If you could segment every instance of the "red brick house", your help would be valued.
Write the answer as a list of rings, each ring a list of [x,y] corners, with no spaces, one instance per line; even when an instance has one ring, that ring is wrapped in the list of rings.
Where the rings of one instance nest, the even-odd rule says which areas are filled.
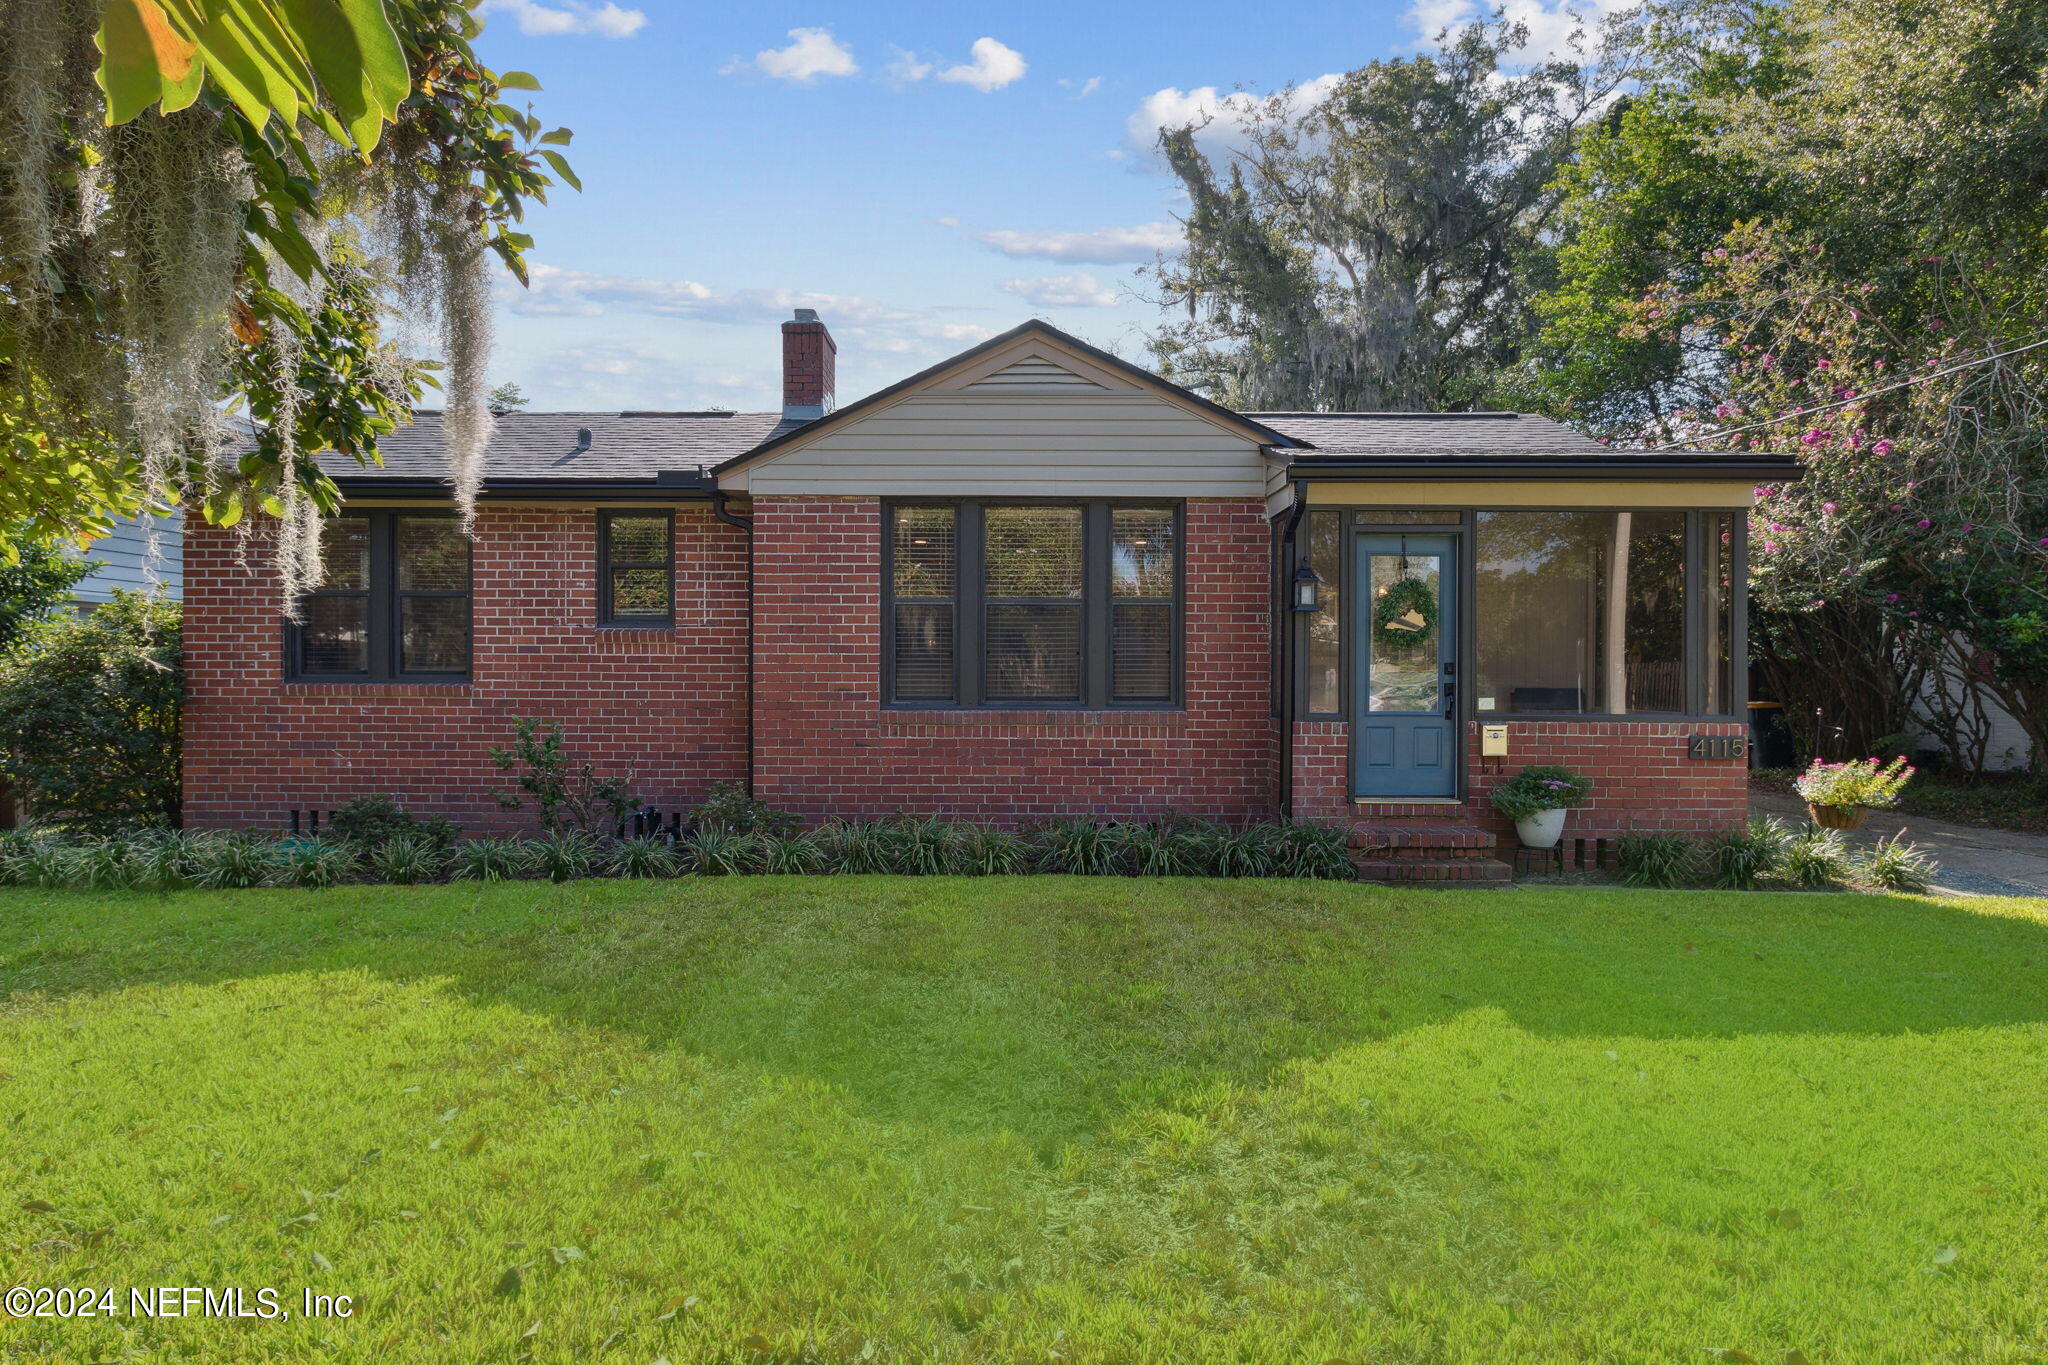
[[[493,437],[473,541],[451,518],[435,413],[385,441],[383,468],[335,467],[347,506],[326,528],[327,583],[283,621],[263,555],[239,553],[233,534],[195,526],[186,543],[186,814],[195,827],[271,827],[362,793],[390,793],[477,831],[523,822],[496,809],[487,751],[524,715],[561,724],[573,747],[668,811],[727,781],[814,818],[920,811],[1002,823],[1052,815],[1266,817],[1361,823],[1379,831],[1501,828],[1485,802],[1490,786],[1530,762],[1563,762],[1592,776],[1597,791],[1567,833],[1609,837],[1635,827],[1700,832],[1737,824],[1745,801],[1740,749],[1697,741],[1744,735],[1744,515],[1756,483],[1797,475],[1786,456],[1617,452],[1528,414],[1235,413],[1034,321],[858,402],[833,408],[835,343],[813,314],[783,324],[784,411],[504,414]]]

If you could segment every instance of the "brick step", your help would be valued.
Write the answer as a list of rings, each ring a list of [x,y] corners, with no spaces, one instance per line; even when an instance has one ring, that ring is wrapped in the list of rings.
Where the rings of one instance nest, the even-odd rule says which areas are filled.
[[[1478,886],[1503,887],[1512,885],[1512,871],[1507,863],[1491,857],[1425,859],[1353,859],[1358,880],[1377,884],[1469,887]]]
[[[1492,855],[1498,842],[1492,832],[1470,825],[1404,823],[1397,825],[1375,824],[1354,826],[1348,840],[1354,859],[1375,861],[1480,858]]]

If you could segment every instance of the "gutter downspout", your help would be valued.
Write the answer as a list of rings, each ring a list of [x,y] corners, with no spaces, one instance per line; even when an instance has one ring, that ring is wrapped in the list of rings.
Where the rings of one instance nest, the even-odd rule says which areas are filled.
[[[745,691],[745,791],[750,798],[755,792],[755,570],[754,522],[728,511],[729,493],[724,488],[713,488],[711,512],[718,521],[742,530],[746,535],[746,631],[747,637]]]
[[[1296,708],[1296,672],[1298,665],[1292,594],[1292,574],[1298,559],[1297,532],[1306,510],[1306,480],[1297,477],[1292,481],[1294,502],[1280,538],[1280,563],[1275,567],[1280,579],[1272,595],[1282,619],[1274,635],[1282,655],[1278,672],[1280,682],[1279,789],[1281,818],[1291,822],[1293,816],[1292,731]]]

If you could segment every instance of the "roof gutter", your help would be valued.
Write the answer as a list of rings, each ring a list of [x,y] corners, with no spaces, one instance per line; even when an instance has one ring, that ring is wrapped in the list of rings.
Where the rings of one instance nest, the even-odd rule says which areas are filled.
[[[699,470],[663,471],[651,478],[600,479],[596,478],[488,477],[479,488],[478,497],[503,501],[554,501],[595,499],[668,503],[710,499],[716,491],[710,478]],[[452,499],[452,485],[442,477],[339,476],[333,480],[346,499],[365,499],[383,497]]]
[[[1349,481],[1433,479],[1445,481],[1496,480],[1506,477],[1539,481],[1597,478],[1660,480],[1736,479],[1790,482],[1802,476],[1804,467],[1792,456],[1719,460],[1695,459],[1667,460],[1649,458],[1482,460],[1455,458],[1396,460],[1369,457],[1352,460],[1328,457],[1296,458],[1289,467],[1295,479],[1324,479]]]

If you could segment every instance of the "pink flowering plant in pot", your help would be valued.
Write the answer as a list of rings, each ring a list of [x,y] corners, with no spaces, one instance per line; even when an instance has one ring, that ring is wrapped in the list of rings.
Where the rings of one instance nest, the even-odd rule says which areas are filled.
[[[1807,803],[1809,813],[1817,825],[1833,829],[1856,829],[1864,823],[1871,809],[1897,806],[1902,790],[1916,770],[1901,757],[1887,762],[1874,757],[1842,763],[1825,763],[1818,759],[1795,780],[1795,789]]]
[[[1553,848],[1560,840],[1566,811],[1584,803],[1590,795],[1591,781],[1567,768],[1554,765],[1530,765],[1493,792],[1490,800],[1497,811],[1515,822],[1523,846],[1533,848]]]

